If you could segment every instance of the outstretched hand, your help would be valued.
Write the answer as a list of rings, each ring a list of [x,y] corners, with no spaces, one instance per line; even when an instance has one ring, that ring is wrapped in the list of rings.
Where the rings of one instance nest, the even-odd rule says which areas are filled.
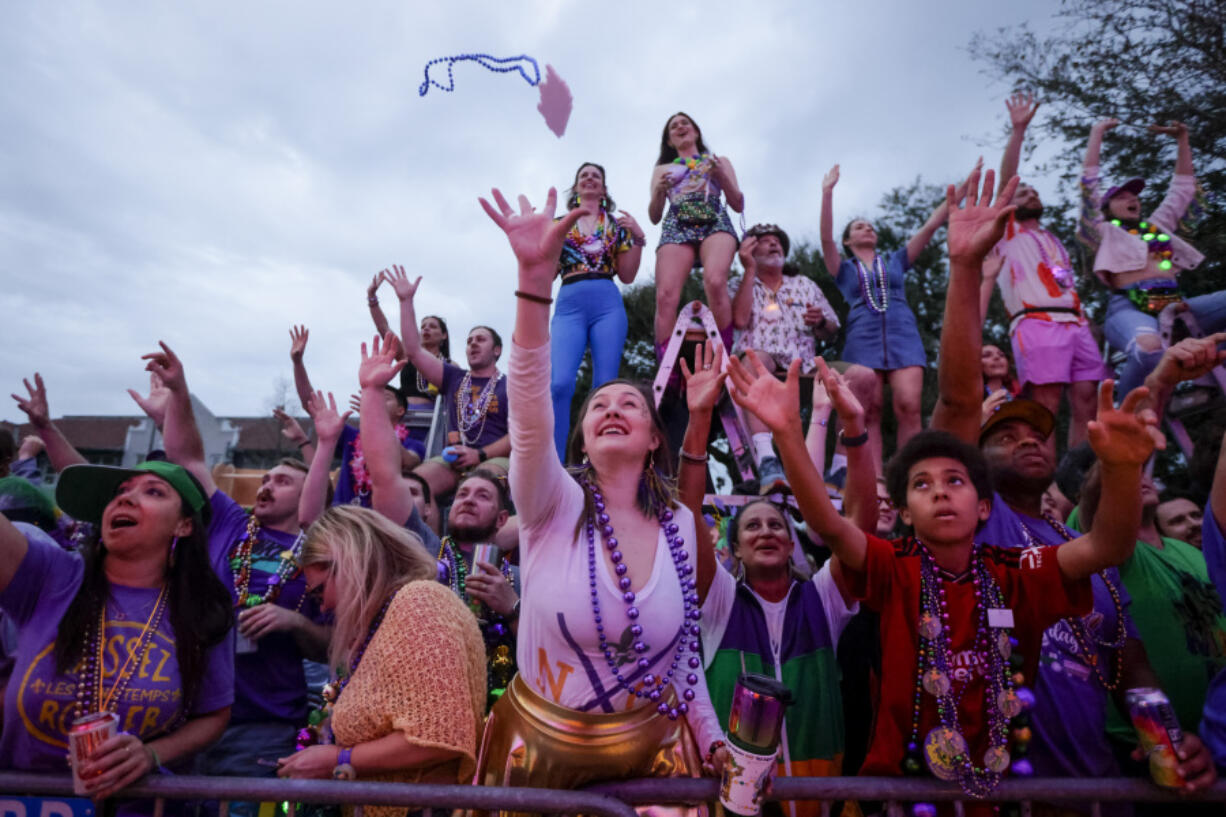
[[[982,193],[980,189],[980,167],[978,163],[968,178],[965,203],[958,205],[955,185],[947,186],[946,202],[950,210],[947,241],[951,264],[960,262],[980,269],[984,258],[1003,235],[1007,221],[1015,208],[1009,204],[1018,183],[1018,177],[1011,178],[993,202],[995,171],[989,168],[983,175]]]
[[[580,217],[591,214],[580,206],[571,210],[557,222],[553,221],[557,202],[556,188],[550,188],[543,211],[538,214],[525,195],[518,196],[519,214],[515,213],[501,192],[496,188],[491,190],[494,206],[484,198],[480,199],[481,206],[489,216],[505,233],[519,264],[519,284],[521,289],[531,294],[547,297],[556,273],[565,237]]]
[[[832,191],[839,181],[840,171],[840,166],[836,163],[824,176],[822,184],[823,193]]]
[[[1114,117],[1108,117],[1095,122],[1091,130],[1100,134],[1105,133],[1117,127],[1120,123],[1119,119]]]
[[[354,411],[347,411],[343,414],[339,413],[334,395],[330,392],[326,394],[322,391],[316,391],[309,399],[307,407],[308,414],[312,417],[317,438],[322,444],[324,440],[333,443],[341,436],[346,422]]]
[[[414,281],[410,282],[403,265],[394,265],[389,269],[381,270],[380,277],[391,285],[400,301],[412,301],[420,285],[422,277],[418,276]]]
[[[1113,404],[1114,380],[1103,380],[1099,387],[1097,418],[1086,425],[1090,444],[1103,465],[1128,466],[1142,466],[1156,449],[1161,450],[1166,448],[1165,438],[1158,426],[1156,412],[1140,407],[1149,393],[1148,387],[1140,387],[1131,391],[1123,400],[1117,409]]]
[[[297,419],[286,412],[283,407],[274,407],[272,411],[273,416],[281,426],[281,433],[289,442],[299,447],[309,443],[310,438]]]
[[[845,427],[860,429],[865,412],[862,405],[840,372],[829,369],[823,357],[819,356],[815,359],[818,369],[814,392],[816,398],[816,381],[820,380],[832,405]]]
[[[691,369],[684,358],[680,358],[680,367],[685,381],[687,404],[690,412],[711,411],[719,400],[727,374],[723,369],[723,347],[708,341],[695,348],[693,369]]]
[[[1226,342],[1226,332],[1221,332],[1202,338],[1189,337],[1166,349],[1150,377],[1166,387],[1173,387],[1182,381],[1194,380],[1208,373],[1221,363],[1226,362],[1226,350],[1219,350],[1218,346]]]
[[[387,385],[404,366],[406,361],[396,361],[396,337],[390,330],[381,341],[377,334],[373,339],[369,355],[365,342],[361,346],[361,363],[359,369],[359,384],[364,388],[381,388]]]
[[[24,398],[16,394],[11,395],[17,403],[19,409],[26,414],[30,423],[36,428],[47,428],[50,424],[49,411],[45,385],[40,373],[35,372],[33,386],[29,379],[23,379],[23,383],[27,391],[27,396]]]
[[[165,387],[171,392],[185,393],[187,389],[184,370],[182,364],[175,354],[165,342],[158,341],[161,351],[143,355],[141,359],[148,361],[145,369],[159,377]]]
[[[290,357],[293,362],[300,362],[303,358],[309,337],[309,331],[305,325],[295,325],[290,328],[291,344]]]
[[[162,429],[164,422],[165,414],[171,393],[157,373],[150,371],[149,395],[142,397],[135,389],[127,389],[128,393],[146,415],[152,419],[156,428]]]
[[[1005,102],[1013,129],[1017,130],[1027,127],[1033,118],[1040,104],[1030,92],[1016,92]]]
[[[745,363],[733,356],[728,362],[729,377],[733,387],[730,392],[735,402],[743,408],[751,411],[775,433],[791,428],[800,433],[799,399],[799,372],[801,363],[799,359],[793,360],[788,370],[786,381],[781,382],[763,366],[752,350],[745,354]]]
[[[1165,126],[1155,124],[1148,127],[1151,133],[1167,135],[1177,138],[1186,137],[1188,134],[1188,129],[1185,123],[1172,120]]]

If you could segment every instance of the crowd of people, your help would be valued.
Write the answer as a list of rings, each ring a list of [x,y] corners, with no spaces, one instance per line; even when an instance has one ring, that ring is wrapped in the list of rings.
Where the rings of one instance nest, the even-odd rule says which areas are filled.
[[[131,469],[88,464],[51,419],[46,385],[37,374],[15,398],[36,433],[9,452],[12,475],[0,479],[0,606],[8,622],[0,768],[65,772],[70,729],[79,717],[114,712],[119,730],[75,768],[94,798],[109,798],[151,772],[574,788],[606,779],[719,775],[731,764],[726,738],[735,686],[743,672],[771,675],[792,691],[777,762],[780,776],[933,775],[981,798],[1007,775],[1092,778],[1148,775],[1128,714],[1128,690],[1162,689],[1184,730],[1177,771],[1190,803],[1226,766],[1226,450],[1219,458],[1207,505],[1161,495],[1145,468],[1165,441],[1159,425],[1173,391],[1226,361],[1226,292],[1182,300],[1177,275],[1202,261],[1178,226],[1196,191],[1186,127],[1154,127],[1178,145],[1174,179],[1159,209],[1142,218],[1139,178],[1101,190],[1098,155],[1114,119],[1095,124],[1088,140],[1080,237],[1095,249],[1092,272],[1112,291],[1104,331],[1125,359],[1115,382],[1078,299],[1071,253],[1041,222],[1040,195],[1016,176],[1024,135],[1038,103],[1018,94],[1007,101],[1013,128],[998,175],[977,165],[898,250],[880,253],[873,223],[857,217],[834,239],[835,164],[822,183],[819,225],[824,266],[850,307],[845,327],[817,284],[789,266],[790,237],[773,223],[737,232],[729,215],[745,202],[730,160],[712,153],[692,117],[678,112],[665,125],[646,214],[657,225],[655,343],[662,358],[686,277],[697,264],[718,332],[681,363],[675,398],[689,420],[678,446],[648,389],[618,377],[628,324],[616,281],[634,281],[647,235],[614,201],[601,165],[579,166],[560,215],[554,189],[539,208],[496,191],[480,205],[507,237],[517,265],[507,372],[502,334],[482,324],[466,333],[463,365],[453,362],[447,321],[416,313],[417,280],[395,265],[375,275],[365,293],[376,334],[354,357],[359,390],[347,411],[307,376],[308,328],[291,328],[290,360],[312,433],[280,411],[286,435],[302,452],[268,470],[249,510],[220,490],[207,463],[182,361],[166,343],[144,357],[151,388],[131,395],[161,432],[163,451]],[[921,410],[925,352],[904,289],[908,269],[945,224],[949,266],[935,413],[926,423]],[[729,512],[704,506],[714,416],[729,399],[743,412],[759,484]],[[1009,316],[1013,358],[983,340],[983,317],[998,285]],[[1204,332],[1169,344],[1158,334],[1163,309],[1190,311]],[[438,453],[405,413],[437,407],[446,446]],[[590,349],[593,379],[570,428],[578,368]],[[53,501],[33,483],[39,455],[57,472]],[[898,431],[892,450],[880,429],[888,384]],[[816,343],[844,331],[840,361],[816,357]],[[321,662],[331,676],[313,704],[308,674]],[[1054,436],[1064,394],[1072,417],[1064,447]],[[398,299],[398,333],[379,304],[381,289]],[[1076,803],[1039,804],[1042,814],[1082,813]],[[789,802],[783,813],[816,815],[817,803]],[[150,804],[120,799],[118,810],[146,814]],[[872,814],[878,803],[847,803],[846,814]],[[800,410],[802,382],[811,392],[807,429]],[[1117,804],[1102,813],[1145,814],[1145,807]],[[233,803],[232,813],[256,815],[258,804]]]

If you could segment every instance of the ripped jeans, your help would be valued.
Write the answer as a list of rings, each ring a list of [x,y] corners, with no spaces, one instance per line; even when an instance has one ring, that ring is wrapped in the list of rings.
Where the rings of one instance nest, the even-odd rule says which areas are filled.
[[[1158,335],[1158,319],[1138,309],[1125,294],[1117,292],[1110,295],[1103,327],[1105,336],[1112,347],[1126,352],[1127,357],[1118,377],[1116,395],[1119,400],[1133,389],[1143,385],[1144,379],[1156,366],[1162,355],[1161,344],[1153,351],[1142,350],[1135,341],[1138,336],[1146,334]],[[1205,335],[1226,330],[1226,290],[1184,299]]]

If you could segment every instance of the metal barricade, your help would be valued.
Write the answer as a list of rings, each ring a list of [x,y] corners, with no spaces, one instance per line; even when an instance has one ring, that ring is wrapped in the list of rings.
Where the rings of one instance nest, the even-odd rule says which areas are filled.
[[[318,780],[185,776],[152,776],[125,790],[122,796],[155,800],[155,817],[160,817],[166,800],[219,800],[225,816],[228,801],[287,802],[293,817],[295,803],[352,805],[360,817],[360,805],[409,807],[423,809],[468,809],[591,815],[595,817],[634,817],[634,805],[705,803],[716,800],[718,783],[713,779],[670,778],[633,780],[599,784],[575,792],[550,789]],[[1136,779],[1021,778],[1004,780],[987,802],[1021,802],[1025,814],[1032,802],[1089,804],[1092,816],[1100,813],[1102,803],[1167,803],[1167,813],[1179,815],[1181,806],[1226,802],[1226,781],[1192,797]],[[957,814],[968,801],[959,787],[927,778],[836,777],[832,778],[777,778],[767,799],[778,801],[820,801],[822,815],[829,815],[832,802],[849,800],[880,801],[886,815],[910,814],[903,804],[918,802],[953,802]],[[0,795],[74,797],[70,776],[0,771]]]

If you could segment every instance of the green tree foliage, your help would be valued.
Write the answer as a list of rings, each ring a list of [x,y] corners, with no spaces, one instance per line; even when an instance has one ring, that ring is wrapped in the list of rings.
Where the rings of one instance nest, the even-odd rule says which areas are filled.
[[[1043,106],[1026,134],[1029,149],[1042,142],[1047,159],[1023,167],[1023,175],[1052,175],[1061,179],[1061,202],[1048,202],[1045,226],[1056,230],[1070,250],[1078,182],[1090,126],[1100,118],[1117,117],[1124,125],[1108,134],[1103,148],[1102,169],[1108,184],[1138,175],[1149,181],[1141,199],[1151,210],[1163,197],[1175,160],[1175,140],[1148,132],[1147,125],[1179,120],[1188,125],[1198,179],[1202,188],[1204,213],[1185,235],[1206,257],[1199,269],[1180,274],[1181,285],[1188,296],[1218,290],[1226,278],[1226,68],[1226,4],[1220,0],[1067,0],[1059,13],[1054,35],[1041,36],[1025,25],[977,35],[969,48],[985,62],[988,74],[1036,94]],[[1174,489],[1195,489],[1195,480],[1172,444],[1154,472]],[[1079,291],[1091,317],[1101,320],[1107,292],[1088,272],[1088,260],[1082,252]],[[1192,430],[1199,452],[1220,440],[1220,422],[1200,420]]]
[[[1150,181],[1141,198],[1151,209],[1161,200],[1174,164],[1175,140],[1147,132],[1147,125],[1175,120],[1188,124],[1198,177],[1205,193],[1205,215],[1188,237],[1207,257],[1199,269],[1180,276],[1190,295],[1220,289],[1226,252],[1226,85],[1226,5],[1220,0],[1067,0],[1060,12],[1057,33],[1043,38],[1025,25],[976,36],[969,49],[986,63],[988,72],[1020,89],[1031,89],[1044,105],[1027,135],[1031,147],[1042,141],[1061,146],[1051,158],[1028,172],[1059,175],[1067,202],[1074,201],[1089,127],[1100,118],[1116,117],[1125,125],[1108,134],[1102,153],[1103,174],[1108,181],[1140,176]]]

